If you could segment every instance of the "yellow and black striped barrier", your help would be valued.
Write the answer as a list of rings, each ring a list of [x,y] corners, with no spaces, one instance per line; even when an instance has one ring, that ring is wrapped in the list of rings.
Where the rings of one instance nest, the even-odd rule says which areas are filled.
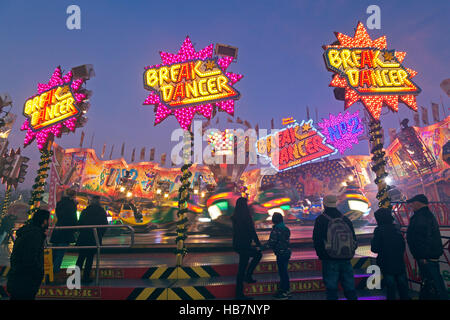
[[[217,277],[220,275],[210,266],[197,266],[195,267],[152,267],[148,269],[142,277],[144,279],[168,279],[172,280],[181,279],[185,279],[208,278]]]
[[[351,263],[353,267],[353,269],[360,269],[365,270],[371,265],[376,264],[375,259],[370,257],[362,257],[358,258],[353,258],[351,261]]]
[[[167,300],[167,289],[165,288],[135,288],[127,298],[127,300]]]
[[[199,300],[214,299],[215,297],[203,286],[194,287],[192,286],[187,287],[167,288],[167,300]]]
[[[135,288],[127,298],[127,300],[201,300],[214,299],[215,297],[203,286],[196,287],[192,286],[186,287],[162,288]]]

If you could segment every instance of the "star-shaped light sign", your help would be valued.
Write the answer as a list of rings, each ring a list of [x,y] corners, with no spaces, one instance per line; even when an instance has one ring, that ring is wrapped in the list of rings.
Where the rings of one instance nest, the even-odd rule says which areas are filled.
[[[322,119],[322,122],[318,123],[322,133],[326,138],[327,143],[338,149],[342,155],[347,149],[352,149],[353,145],[358,144],[358,136],[362,135],[364,131],[363,123],[359,117],[359,110],[352,114],[347,111],[343,116],[340,112],[337,117],[331,114],[330,115],[329,119]]]
[[[340,44],[324,46],[324,57],[327,68],[336,74],[329,86],[345,89],[345,110],[356,102],[361,101],[374,119],[379,120],[383,104],[387,105],[392,111],[397,112],[399,100],[413,110],[417,111],[416,97],[422,90],[411,80],[418,72],[401,65],[407,53],[387,49],[386,37],[384,36],[372,41],[363,24],[359,22],[353,38],[341,33],[335,33]]]
[[[208,119],[212,116],[213,107],[215,106],[231,115],[234,115],[234,103],[240,96],[239,92],[232,86],[244,76],[226,71],[234,58],[226,56],[219,58],[213,56],[213,44],[197,52],[187,36],[178,53],[174,54],[166,52],[160,52],[163,64],[146,67],[144,74],[144,87],[148,90],[152,91],[143,104],[148,105],[155,105],[156,115],[154,125],[158,124],[170,115],[174,115],[183,129],[189,130],[194,114],[199,113]]]
[[[80,124],[84,109],[88,104],[81,105],[87,98],[86,94],[82,93],[81,88],[86,79],[72,80],[72,71],[69,71],[66,75],[62,76],[61,68],[57,67],[51,76],[50,81],[46,84],[38,83],[38,94],[31,97],[25,102],[23,113],[27,118],[20,129],[27,132],[24,141],[24,146],[29,145],[35,138],[39,149],[43,149],[51,137],[60,137],[64,131],[69,131],[73,132]]]

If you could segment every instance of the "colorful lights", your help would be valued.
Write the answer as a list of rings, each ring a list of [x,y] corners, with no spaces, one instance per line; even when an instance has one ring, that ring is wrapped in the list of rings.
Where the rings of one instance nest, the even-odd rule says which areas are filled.
[[[345,89],[345,110],[356,102],[361,101],[374,119],[379,120],[381,113],[381,109],[384,103],[394,112],[398,112],[399,99],[411,109],[417,111],[416,95],[422,90],[411,80],[418,72],[405,67],[401,64],[407,53],[393,50],[387,50],[386,36],[384,36],[372,41],[363,24],[359,22],[353,38],[340,33],[335,33],[340,44],[325,46],[324,58],[327,68],[336,74],[329,86]]]
[[[327,157],[336,153],[338,151],[332,146],[325,143],[325,137],[312,125],[313,119],[306,122],[304,120],[301,124],[295,123],[281,130],[276,133],[260,139],[257,142],[257,153],[262,156],[271,160],[271,165],[278,171],[283,171],[294,168],[301,165]]]
[[[207,141],[211,146],[213,151],[217,155],[228,155],[233,154],[234,138],[234,134],[232,130],[227,129],[223,132],[219,131],[211,131],[208,135]]]
[[[321,132],[325,135],[327,139],[326,141],[333,146],[338,149],[342,155],[346,149],[352,149],[353,145],[359,143],[358,136],[363,135],[364,129],[361,119],[359,117],[359,111],[354,112],[356,113],[351,114],[347,111],[343,116],[340,112],[338,116],[330,115],[329,119],[323,119],[322,118],[323,122],[317,124],[321,128]]]
[[[164,64],[146,67],[144,74],[144,87],[148,90],[153,91],[142,104],[156,106],[155,126],[172,114],[176,117],[181,127],[188,131],[195,113],[199,113],[210,120],[214,105],[233,116],[234,112],[234,100],[238,100],[241,94],[232,86],[241,79],[242,75],[226,72],[226,70],[232,61],[232,57],[213,57],[213,43],[197,53],[194,48],[188,36],[177,54],[163,52],[159,53]]]
[[[23,113],[27,117],[20,130],[27,131],[23,145],[28,146],[35,138],[39,149],[43,149],[51,136],[60,137],[64,130],[73,131],[80,125],[79,120],[88,105],[82,103],[87,97],[85,94],[80,92],[81,86],[85,80],[79,79],[72,81],[72,71],[63,76],[60,67],[57,67],[51,77],[50,81],[46,84],[38,84],[38,94],[28,99],[25,103]]]
[[[263,204],[264,207],[268,208],[277,207],[283,204],[285,204],[291,202],[291,199],[289,198],[279,198],[281,199],[276,199],[270,200],[270,201]]]
[[[207,201],[207,206],[211,206],[212,203],[217,200],[222,199],[227,199],[231,197],[232,195],[232,193],[230,192],[224,192],[226,193],[221,193],[211,196]]]

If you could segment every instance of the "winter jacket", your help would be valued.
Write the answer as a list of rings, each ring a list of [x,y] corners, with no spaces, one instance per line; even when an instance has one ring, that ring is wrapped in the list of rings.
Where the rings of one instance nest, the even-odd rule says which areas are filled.
[[[274,225],[269,238],[268,242],[264,245],[263,249],[272,248],[276,256],[283,257],[290,256],[291,252],[289,248],[290,230],[286,227],[284,223],[279,223]]]
[[[46,236],[43,229],[28,222],[16,232],[16,238],[10,260],[11,269],[8,275],[7,290],[12,295],[22,295],[26,292],[31,294],[33,296],[37,293],[44,275],[44,260],[43,256],[44,248],[44,243]]]
[[[233,246],[234,250],[238,252],[244,250],[251,248],[252,241],[254,241],[259,248],[261,246],[254,224],[253,220],[250,214],[243,214],[238,216],[237,218],[236,214],[232,216],[233,236]]]
[[[438,259],[443,253],[443,248],[439,226],[435,217],[428,207],[424,207],[419,210],[414,212],[414,214],[411,218],[407,232],[407,240],[410,251],[416,260],[425,259]]]
[[[327,253],[325,249],[325,242],[327,241],[327,237],[328,225],[329,221],[326,217],[321,214],[316,218],[314,226],[313,234],[313,238],[314,246],[316,253],[320,260],[349,260],[347,259],[332,259]],[[325,208],[324,214],[328,215],[331,219],[342,217],[345,223],[347,223],[351,230],[354,238],[355,242],[357,241],[352,222],[345,216],[344,216],[335,208]]]
[[[78,225],[82,226],[85,225],[108,225],[107,215],[104,209],[100,205],[94,204],[89,206],[81,212],[79,222],[78,220]],[[76,243],[77,246],[95,246],[96,244],[93,229],[79,229],[80,233]],[[97,229],[99,240],[99,244],[101,244],[103,235],[107,228],[100,228]]]
[[[77,217],[76,213],[77,211],[77,207],[76,202],[72,199],[67,197],[63,197],[57,204],[55,211],[57,219],[56,226],[77,226]],[[55,243],[71,243],[75,241],[74,233],[77,230],[73,229],[67,230],[53,230],[52,235],[50,242]]]
[[[391,223],[386,224],[381,224],[375,228],[373,238],[371,242],[371,252],[378,253],[377,260],[377,264],[381,269],[383,273],[396,275],[405,273],[404,252],[405,254],[405,242],[398,225]]]

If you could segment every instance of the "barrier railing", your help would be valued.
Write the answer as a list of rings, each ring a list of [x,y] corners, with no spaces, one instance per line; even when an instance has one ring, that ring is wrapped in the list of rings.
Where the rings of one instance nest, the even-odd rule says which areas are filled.
[[[409,225],[410,219],[413,213],[411,205],[405,202],[392,202],[393,208],[392,212],[398,222],[401,226],[405,226]],[[449,204],[444,202],[429,202],[428,206],[432,213],[433,212],[437,220],[439,225],[450,225],[449,217],[450,215]]]
[[[98,287],[99,281],[99,272],[100,252],[102,248],[130,248],[134,245],[135,237],[135,231],[133,227],[126,225],[87,225],[85,226],[57,226],[49,228],[46,244],[48,244],[48,239],[51,239],[51,236],[54,230],[69,230],[92,229],[96,245],[94,246],[52,246],[46,245],[46,249],[56,249],[69,250],[92,249],[96,249],[96,278],[95,282]],[[101,245],[99,239],[98,233],[98,229],[105,229],[105,228],[109,229],[116,228],[126,228],[130,230],[130,243],[127,245]]]

